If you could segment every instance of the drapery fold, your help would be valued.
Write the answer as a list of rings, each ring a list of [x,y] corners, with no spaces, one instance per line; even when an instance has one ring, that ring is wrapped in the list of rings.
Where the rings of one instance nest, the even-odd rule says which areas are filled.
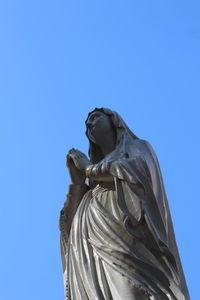
[[[110,110],[101,108],[100,110],[111,118],[116,130],[116,148],[103,159],[99,147],[90,141],[89,153],[91,160],[91,164],[86,170],[86,175],[89,179],[90,185],[80,188],[75,186],[69,191],[66,203],[60,217],[61,239],[61,250],[63,265],[63,274],[66,300],[106,300],[110,299],[145,300],[190,300],[178,252],[170,213],[159,164],[155,153],[149,143],[136,137],[130,130],[118,114]]]

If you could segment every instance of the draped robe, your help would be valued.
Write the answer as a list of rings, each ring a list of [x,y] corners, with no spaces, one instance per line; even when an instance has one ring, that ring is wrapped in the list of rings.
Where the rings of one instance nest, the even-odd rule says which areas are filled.
[[[148,299],[163,300],[190,300],[176,244],[172,222],[158,162],[155,154],[149,143],[140,139],[130,140],[126,135],[126,144],[123,151],[118,147],[99,162],[88,167],[86,171],[87,176],[93,179],[96,184],[92,186],[75,186],[71,185],[65,205],[60,216],[61,242],[61,250],[63,266],[63,272],[66,300],[104,300],[111,299],[144,300]],[[106,183],[102,180],[107,176],[112,176],[113,182]]]

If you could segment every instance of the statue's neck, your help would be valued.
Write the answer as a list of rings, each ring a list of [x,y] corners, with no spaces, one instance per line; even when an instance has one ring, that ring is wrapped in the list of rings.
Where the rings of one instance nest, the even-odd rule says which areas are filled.
[[[100,147],[104,157],[106,156],[114,150],[116,145],[116,142],[114,137],[111,137],[110,135],[106,137],[105,135],[104,138],[102,142],[100,143],[99,144]]]

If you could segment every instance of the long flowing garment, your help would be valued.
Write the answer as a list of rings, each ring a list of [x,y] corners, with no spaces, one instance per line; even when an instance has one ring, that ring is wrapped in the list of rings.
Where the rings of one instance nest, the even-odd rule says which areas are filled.
[[[65,294],[66,300],[109,300],[113,299],[120,300],[141,300],[145,299],[166,300],[185,299],[176,284],[176,276],[173,270],[167,263],[164,257],[157,253],[153,253],[138,239],[129,234],[124,225],[124,214],[119,207],[116,197],[116,192],[113,186],[105,188],[98,185],[92,190],[89,190],[84,196],[73,219],[69,237],[67,243],[67,251],[65,251],[65,257],[66,267],[64,272]],[[166,289],[168,281],[172,285]]]
[[[117,133],[116,142],[116,148],[103,159],[99,159],[97,146],[90,144],[90,156],[93,163],[86,169],[86,177],[92,179],[94,186],[86,187],[72,185],[60,217],[61,241],[61,248],[65,293],[65,300],[190,300],[179,256],[167,199],[157,158],[152,148],[148,142],[135,138],[118,114],[111,111],[105,110],[111,117]],[[109,173],[113,181],[106,184],[104,180]]]

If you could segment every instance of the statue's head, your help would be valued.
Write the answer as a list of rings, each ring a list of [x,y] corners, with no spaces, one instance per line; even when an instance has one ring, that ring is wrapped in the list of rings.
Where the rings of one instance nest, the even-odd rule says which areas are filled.
[[[96,109],[89,114],[87,119],[86,122],[86,134],[90,141],[94,143],[94,144],[101,145],[104,141],[104,137],[108,135],[109,136],[110,134],[110,139],[116,138],[116,129],[112,121],[111,117],[107,114],[101,109]]]
[[[117,149],[123,154],[127,149],[127,145],[129,149],[130,141],[138,138],[130,131],[130,130],[125,123],[119,114],[109,109],[105,108],[96,108],[91,112],[89,113],[86,122],[86,134],[89,140],[90,145],[89,148],[89,155],[93,163],[97,163],[99,161],[104,157],[100,146],[104,141],[104,136],[109,134],[111,138],[115,140],[115,149]]]

